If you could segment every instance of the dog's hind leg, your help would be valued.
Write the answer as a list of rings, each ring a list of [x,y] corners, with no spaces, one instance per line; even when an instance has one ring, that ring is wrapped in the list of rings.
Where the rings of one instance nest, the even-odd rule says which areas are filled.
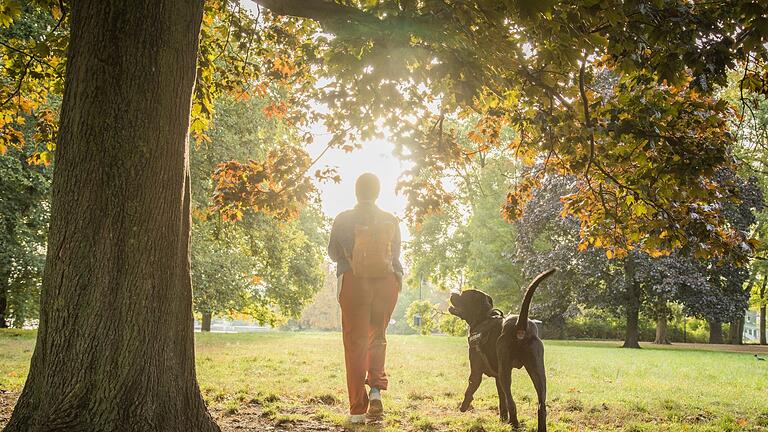
[[[533,342],[532,351],[533,356],[530,362],[526,362],[525,367],[533,383],[537,393],[538,403],[538,425],[537,432],[547,432],[546,420],[547,416],[546,405],[546,378],[544,362],[544,350],[542,340],[537,340]]]
[[[508,421],[509,417],[507,407],[505,396],[501,383],[500,379],[496,378],[495,380],[499,402],[499,413],[501,421],[504,422]]]
[[[512,360],[510,351],[506,342],[501,338],[497,344],[497,352],[499,369],[498,372],[498,378],[504,397],[504,401],[507,408],[508,417],[507,421],[512,424],[515,429],[519,428],[519,423],[517,415],[516,406],[511,393],[511,382]]]

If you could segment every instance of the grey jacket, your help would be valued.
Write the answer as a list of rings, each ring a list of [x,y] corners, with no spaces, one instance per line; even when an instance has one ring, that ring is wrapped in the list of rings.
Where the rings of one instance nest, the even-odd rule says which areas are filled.
[[[353,209],[342,212],[335,218],[332,228],[328,249],[328,253],[331,259],[337,263],[337,276],[351,270],[351,265],[346,258],[351,255],[354,244],[354,238],[355,226],[365,224],[370,220],[372,212],[375,220],[391,221],[396,227],[392,243],[392,263],[394,271],[398,279],[402,279],[403,269],[400,259],[401,237],[398,220],[395,216],[380,209],[372,202],[360,202]]]

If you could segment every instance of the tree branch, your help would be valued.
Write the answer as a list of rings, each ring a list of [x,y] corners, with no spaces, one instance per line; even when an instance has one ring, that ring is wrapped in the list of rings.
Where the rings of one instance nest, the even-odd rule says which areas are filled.
[[[341,22],[363,24],[377,24],[381,22],[379,18],[354,7],[344,5],[328,0],[253,0],[254,2],[278,15],[283,15],[311,19],[319,22],[323,24],[330,22]]]

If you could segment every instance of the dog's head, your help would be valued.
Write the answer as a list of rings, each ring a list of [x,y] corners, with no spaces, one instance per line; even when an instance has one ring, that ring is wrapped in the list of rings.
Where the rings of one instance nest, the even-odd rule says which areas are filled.
[[[471,326],[479,323],[486,319],[493,308],[493,300],[489,295],[477,290],[467,290],[459,294],[451,294],[450,301],[451,306],[448,309],[449,313],[458,317],[465,321]]]

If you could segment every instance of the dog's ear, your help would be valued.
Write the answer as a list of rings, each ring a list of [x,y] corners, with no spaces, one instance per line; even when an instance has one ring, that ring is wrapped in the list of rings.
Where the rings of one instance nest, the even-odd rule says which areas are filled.
[[[491,296],[487,294],[485,294],[486,301],[488,302],[489,308],[490,309],[494,308],[493,307],[493,300]]]

